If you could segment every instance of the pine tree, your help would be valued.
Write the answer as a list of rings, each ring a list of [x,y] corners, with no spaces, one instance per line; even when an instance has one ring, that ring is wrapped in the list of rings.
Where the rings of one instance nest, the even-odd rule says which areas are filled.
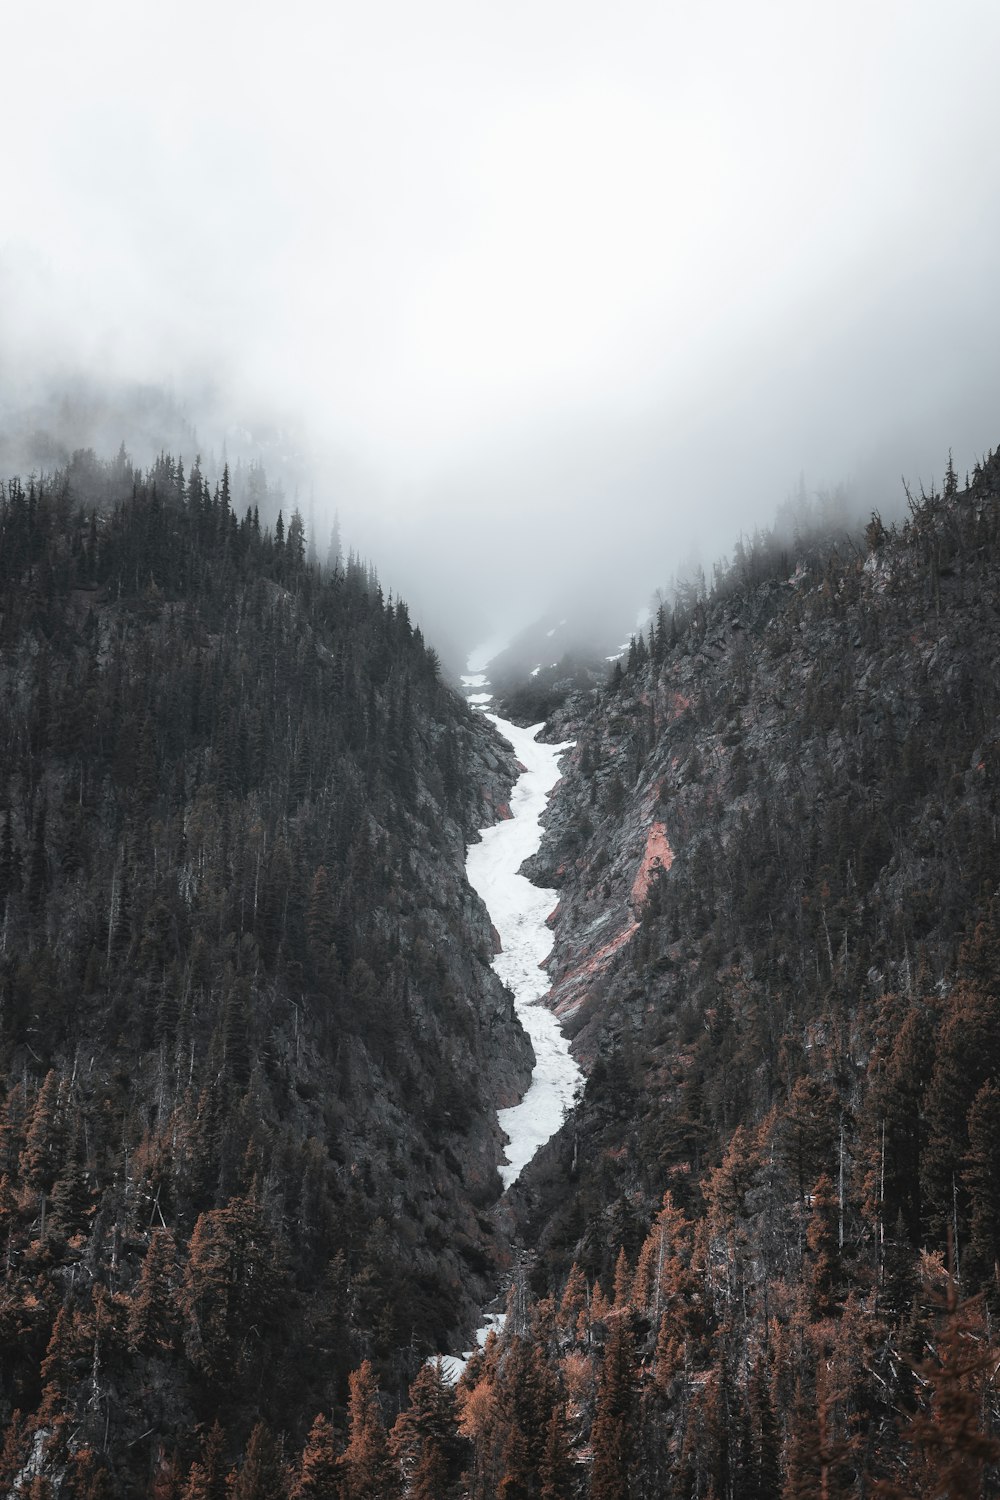
[[[64,1161],[52,1188],[49,1223],[52,1229],[66,1239],[71,1239],[85,1229],[93,1209],[93,1194],[83,1160],[83,1126],[80,1113],[77,1109],[67,1129],[69,1142]]]
[[[574,1468],[571,1455],[564,1406],[558,1402],[553,1408],[546,1433],[545,1444],[539,1469],[539,1500],[572,1500],[575,1491]]]
[[[242,1463],[230,1478],[227,1488],[229,1500],[280,1500],[288,1494],[285,1476],[278,1449],[269,1427],[264,1421],[257,1421],[248,1439]]]
[[[336,961],[336,952],[333,941],[334,929],[334,913],[329,877],[325,865],[321,865],[316,869],[311,885],[306,915],[306,927],[309,949],[309,956],[318,980],[325,985],[331,984],[334,976]]]
[[[178,1274],[176,1246],[171,1232],[161,1226],[153,1232],[131,1301],[127,1328],[128,1342],[131,1349],[157,1353],[170,1350],[179,1330],[175,1301]]]
[[[814,1500],[820,1492],[820,1445],[814,1405],[808,1399],[802,1385],[801,1376],[797,1374],[794,1403],[789,1416],[785,1461],[785,1475],[781,1492],[782,1500]]]
[[[953,1497],[978,1497],[984,1493],[984,1476],[1000,1462],[1000,1441],[984,1427],[984,1395],[994,1382],[999,1352],[987,1339],[980,1298],[959,1302],[953,1279],[949,1277],[945,1303],[939,1314],[928,1357],[916,1365],[920,1394],[917,1407],[901,1435],[905,1460],[905,1482],[879,1481],[873,1491],[882,1500],[949,1500]]]
[[[750,1469],[745,1500],[771,1500],[780,1493],[780,1473],[778,1428],[771,1396],[767,1370],[762,1357],[755,1366],[749,1383],[748,1398],[750,1429]]]
[[[259,1202],[253,1193],[231,1199],[225,1208],[201,1214],[195,1224],[179,1304],[185,1323],[185,1342],[191,1361],[214,1379],[222,1381],[239,1376],[251,1367],[260,1342],[276,1316],[284,1280],[284,1268],[278,1247],[265,1222]]]
[[[225,1443],[223,1431],[217,1419],[209,1431],[203,1435],[197,1457],[192,1464],[187,1481],[181,1495],[181,1500],[225,1500],[227,1491],[224,1452]]]
[[[50,887],[50,877],[46,835],[47,810],[44,803],[37,812],[28,869],[27,896],[29,911],[33,919],[39,919],[44,913],[46,896]]]
[[[659,1321],[662,1310],[668,1301],[674,1302],[683,1295],[687,1278],[685,1260],[690,1255],[691,1224],[682,1211],[674,1205],[672,1194],[668,1190],[663,1197],[663,1205],[641,1247],[637,1265],[632,1299],[637,1310],[647,1313],[655,1323]]]
[[[629,1463],[635,1407],[633,1386],[635,1362],[635,1332],[632,1314],[623,1311],[613,1316],[601,1368],[591,1439],[593,1458],[590,1500],[630,1500]]]
[[[115,1492],[105,1460],[91,1446],[82,1446],[70,1454],[65,1474],[59,1488],[60,1495],[65,1495],[72,1500],[115,1500]]]
[[[588,1289],[585,1275],[574,1260],[569,1272],[560,1301],[557,1322],[560,1330],[575,1336],[578,1323],[581,1316],[586,1310],[588,1301]]]
[[[305,531],[303,519],[297,508],[293,510],[289,523],[285,547],[287,557],[291,566],[296,569],[302,566],[305,556]]]
[[[614,1273],[613,1298],[613,1307],[617,1310],[622,1310],[628,1307],[632,1294],[633,1279],[627,1256],[623,1246],[618,1251]]]
[[[833,1310],[841,1282],[841,1269],[837,1238],[838,1232],[838,1202],[831,1179],[824,1173],[819,1177],[812,1190],[812,1210],[806,1233],[808,1252],[807,1274],[814,1316],[825,1317]]]
[[[924,1190],[929,1211],[929,1226],[943,1247],[949,1227],[954,1233],[956,1216],[964,1218],[964,1203],[960,1192],[962,1171],[968,1150],[968,1120],[971,1107],[980,1088],[1000,1067],[1000,999],[986,992],[977,981],[957,984],[948,997],[948,1010],[939,1030],[935,1061],[924,1102],[928,1125],[927,1146],[923,1163]]]
[[[970,1203],[969,1247],[965,1260],[965,1274],[975,1281],[1000,1283],[1000,1085],[992,1079],[985,1082],[973,1101],[968,1114],[968,1164],[964,1176]]]
[[[44,1194],[50,1191],[63,1163],[66,1138],[66,1126],[59,1074],[50,1069],[37,1096],[20,1161],[20,1175],[32,1187]]]
[[[42,1397],[39,1413],[43,1420],[50,1420],[68,1405],[73,1388],[86,1372],[92,1351],[92,1331],[88,1329],[81,1314],[65,1303],[58,1311],[40,1371],[42,1386]]]
[[[31,1447],[33,1428],[30,1418],[23,1416],[20,1410],[14,1410],[4,1431],[2,1447],[0,1451],[0,1489],[6,1493],[11,1490],[15,1477],[22,1469]]]
[[[424,1500],[443,1500],[460,1471],[463,1447],[457,1434],[457,1411],[454,1391],[445,1379],[439,1364],[425,1363],[409,1388],[410,1405],[398,1416],[391,1435],[391,1449],[407,1482],[409,1495]]]
[[[501,1472],[496,1491],[498,1500],[531,1500],[534,1488],[534,1471],[530,1459],[527,1439],[515,1419],[508,1424],[501,1452]]]
[[[371,1364],[367,1360],[349,1376],[349,1396],[348,1411],[349,1439],[343,1458],[343,1500],[392,1500],[400,1491],[398,1469],[390,1454],[378,1399],[378,1393]]]
[[[19,1080],[11,1089],[6,1098],[0,1118],[0,1171],[13,1177],[18,1175],[20,1159],[26,1140],[26,1134],[30,1124],[32,1110],[24,1083]]]
[[[336,1452],[333,1429],[329,1419],[320,1412],[313,1422],[303,1453],[298,1473],[291,1487],[290,1500],[341,1500],[340,1465]]]

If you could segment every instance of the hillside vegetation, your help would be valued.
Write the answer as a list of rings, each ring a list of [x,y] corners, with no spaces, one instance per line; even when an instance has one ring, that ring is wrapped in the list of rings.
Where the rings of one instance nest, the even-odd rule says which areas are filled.
[[[561,889],[551,970],[556,1004],[590,1073],[582,1108],[528,1170],[516,1191],[527,1238],[537,1249],[519,1320],[560,1399],[566,1439],[596,1498],[861,1494],[980,1495],[980,1467],[998,1460],[995,1358],[987,1357],[1000,1293],[1000,838],[1000,463],[991,458],[961,489],[950,466],[945,491],[913,501],[907,523],[887,529],[876,515],[859,541],[814,534],[788,545],[760,536],[704,587],[665,607],[599,696],[566,711],[552,733],[579,737],[534,870]],[[502,1383],[515,1355],[499,1353],[478,1378]]]
[[[0,1405],[8,1432],[0,1492],[38,1470],[58,1495],[144,1494],[166,1474],[184,1475],[213,1422],[228,1466],[260,1419],[301,1446],[314,1415],[347,1402],[347,1374],[369,1356],[388,1386],[403,1391],[427,1354],[448,1346],[491,1292],[504,1254],[488,1212],[500,1192],[497,1106],[513,1102],[530,1073],[530,1048],[493,973],[489,919],[464,880],[465,842],[508,794],[515,767],[504,746],[446,685],[403,600],[385,599],[373,571],[352,558],[312,565],[299,514],[263,525],[256,503],[235,514],[227,469],[215,486],[166,457],[142,476],[123,452],[109,464],[84,451],[46,480],[5,484],[0,499],[0,1224],[6,1254],[0,1312]]]
[[[525,1044],[489,967],[490,925],[461,876],[465,837],[504,797],[515,767],[446,687],[407,613],[358,562],[310,566],[299,518],[272,529],[166,459],[148,476],[80,455],[54,483],[4,492],[0,560],[4,762],[0,1211],[8,1248],[0,1315],[6,1431],[0,1476],[9,1493],[254,1500],[786,1500],[992,1496],[1000,1491],[997,1319],[1000,1303],[1000,459],[912,503],[904,524],[753,538],[712,581],[683,587],[597,691],[560,684],[548,734],[575,741],[531,872],[560,891],[549,970],[556,1004],[588,1074],[583,1101],[506,1198],[519,1237],[506,1325],[451,1388],[425,1356],[467,1323],[504,1260],[490,1213],[498,1193],[495,1103],[513,1098],[526,1075]]]

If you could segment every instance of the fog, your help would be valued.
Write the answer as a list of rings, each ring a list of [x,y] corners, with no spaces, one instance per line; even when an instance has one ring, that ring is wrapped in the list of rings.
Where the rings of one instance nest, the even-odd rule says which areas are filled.
[[[430,635],[469,642],[566,600],[627,615],[693,556],[708,564],[773,514],[791,490],[849,483],[859,506],[889,511],[910,483],[940,481],[951,447],[960,473],[1000,440],[1000,311],[994,262],[1000,237],[1000,99],[992,76],[1000,49],[1000,8],[991,0],[886,0],[821,7],[794,1],[677,3],[366,3],[141,7],[99,0],[85,9],[41,0],[4,19],[6,148],[0,161],[0,416],[8,422],[82,377],[111,391],[100,432],[135,449],[158,434],[115,430],[114,392],[150,382],[172,391],[187,420],[161,441],[220,447],[236,430],[269,433],[323,539],[337,510],[346,536],[410,602]]]

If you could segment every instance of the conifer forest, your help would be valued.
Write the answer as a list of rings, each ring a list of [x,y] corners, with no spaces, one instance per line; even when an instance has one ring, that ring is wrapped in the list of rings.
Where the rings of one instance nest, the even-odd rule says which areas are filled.
[[[53,1500],[976,1500],[1000,1493],[1000,457],[913,497],[902,519],[842,527],[817,509],[790,535],[758,531],[712,572],[678,585],[615,663],[508,684],[505,713],[526,723],[545,689],[545,741],[569,743],[530,878],[557,891],[548,994],[586,1078],[578,1104],[505,1193],[498,1112],[523,1096],[535,1059],[493,962],[497,936],[464,871],[477,831],[503,818],[519,769],[509,745],[459,693],[415,618],[367,560],[313,535],[260,468],[161,458],[141,471],[124,447],[111,458],[83,448],[54,470],[2,477],[0,529],[0,1496]],[[474,1335],[491,1303],[507,1312],[481,1344]],[[473,1350],[459,1373],[436,1357]]]

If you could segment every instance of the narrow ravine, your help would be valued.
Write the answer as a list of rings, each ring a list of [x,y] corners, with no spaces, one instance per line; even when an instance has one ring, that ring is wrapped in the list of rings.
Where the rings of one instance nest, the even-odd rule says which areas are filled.
[[[538,850],[542,836],[541,816],[560,775],[558,758],[573,744],[545,745],[534,738],[543,726],[520,727],[487,710],[492,698],[475,652],[463,681],[469,702],[488,717],[511,746],[523,769],[509,798],[511,816],[481,831],[481,841],[469,848],[466,870],[469,882],[484,901],[502,945],[492,965],[513,994],[517,1015],[532,1041],[536,1060],[529,1087],[520,1103],[497,1114],[508,1141],[501,1177],[507,1190],[539,1148],[559,1129],[584,1078],[555,1015],[542,1003],[550,985],[541,966],[554,942],[547,920],[559,899],[556,890],[537,887],[519,872],[523,861]],[[482,1345],[490,1328],[502,1323],[501,1315],[488,1312],[478,1338]],[[446,1359],[446,1374],[456,1380],[467,1357]]]
[[[542,837],[540,818],[559,775],[558,758],[568,746],[540,744],[534,737],[543,725],[521,728],[491,713],[487,713],[524,767],[509,799],[512,817],[482,831],[481,842],[469,848],[466,877],[484,902],[500,938],[501,948],[492,965],[514,996],[517,1015],[532,1040],[536,1061],[528,1091],[519,1104],[499,1112],[500,1123],[508,1137],[507,1162],[500,1169],[505,1188],[510,1187],[537,1149],[559,1129],[582,1077],[556,1016],[541,1003],[550,986],[541,964],[554,946],[547,920],[558,900],[557,891],[536,886],[518,872],[525,859],[537,851]]]

